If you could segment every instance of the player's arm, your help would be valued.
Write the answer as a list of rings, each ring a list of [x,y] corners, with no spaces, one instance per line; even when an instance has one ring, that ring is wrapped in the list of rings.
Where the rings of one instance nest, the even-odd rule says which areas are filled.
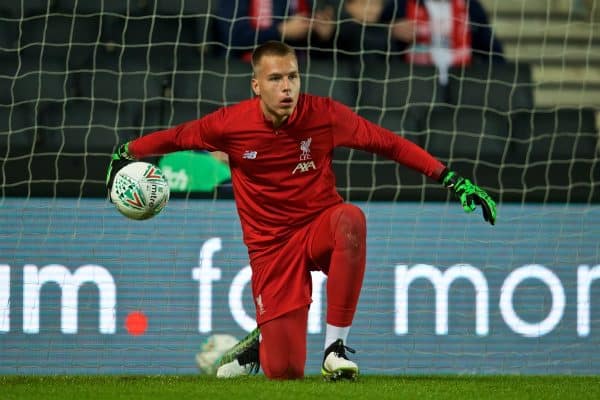
[[[427,176],[441,183],[455,194],[466,212],[471,212],[475,210],[477,205],[481,206],[484,219],[491,224],[495,225],[496,215],[496,205],[492,198],[481,188],[448,168],[423,148],[408,140],[355,114],[348,108],[338,103],[332,103],[334,110],[329,115],[334,116],[334,146],[344,146],[368,151],[383,156],[422,173]]]
[[[193,141],[194,133],[198,131],[197,121],[191,121],[166,130],[158,131],[141,137],[120,145],[112,155],[107,171],[106,183],[109,194],[116,174],[121,168],[136,160],[151,156],[161,155],[188,148],[193,148],[191,145]]]
[[[152,156],[157,156],[183,150],[205,150],[214,151],[219,149],[214,143],[218,143],[221,130],[219,129],[221,113],[217,112],[200,119],[184,123],[169,129],[157,131],[120,145],[117,150],[111,157],[107,172],[106,183],[109,194],[116,173],[127,164],[136,160]]]

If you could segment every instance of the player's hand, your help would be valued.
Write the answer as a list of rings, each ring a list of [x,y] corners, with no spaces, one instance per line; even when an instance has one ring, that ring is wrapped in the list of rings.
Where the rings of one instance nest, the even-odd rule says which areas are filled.
[[[302,40],[307,36],[309,31],[311,27],[310,20],[305,16],[300,14],[296,14],[289,17],[278,25],[278,29],[282,37],[282,40]]]
[[[108,167],[106,179],[106,184],[109,195],[110,199],[110,194],[116,173],[122,168],[128,164],[134,161],[134,157],[129,153],[128,147],[129,143],[126,143],[119,146],[115,153],[112,154],[110,163]]]
[[[496,219],[496,204],[492,198],[482,189],[469,180],[462,177],[453,171],[445,170],[440,179],[445,187],[453,191],[460,201],[465,212],[471,212],[475,210],[477,205],[481,206],[484,220],[494,226]]]

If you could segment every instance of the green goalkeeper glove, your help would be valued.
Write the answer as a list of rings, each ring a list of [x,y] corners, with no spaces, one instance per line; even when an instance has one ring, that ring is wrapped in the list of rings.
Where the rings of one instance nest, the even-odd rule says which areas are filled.
[[[475,210],[477,205],[481,206],[484,220],[494,226],[496,219],[496,204],[492,198],[482,189],[469,180],[462,177],[456,173],[447,169],[441,175],[440,180],[445,187],[454,191],[461,203],[465,212],[471,212]]]
[[[126,143],[119,146],[115,153],[112,154],[110,163],[108,167],[106,179],[106,184],[110,199],[110,194],[115,177],[116,173],[125,166],[135,160],[129,151],[129,143]]]

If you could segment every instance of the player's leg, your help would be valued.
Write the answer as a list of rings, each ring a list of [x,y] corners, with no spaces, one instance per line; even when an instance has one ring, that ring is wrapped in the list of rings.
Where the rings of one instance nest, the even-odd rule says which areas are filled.
[[[264,323],[260,326],[261,336],[259,356],[261,365],[266,376],[270,379],[298,379],[303,378],[306,359],[306,338],[307,334],[308,306],[304,306]]]
[[[337,335],[324,344],[327,346],[337,338],[346,339],[338,335],[347,335],[348,328],[352,323],[362,286],[366,262],[366,219],[361,209],[351,204],[342,204],[328,212],[315,228],[311,235],[310,248],[311,257],[323,270],[328,275],[327,288],[327,323],[341,329],[330,329]]]
[[[355,379],[358,372],[358,366],[353,362],[347,359],[346,350],[354,352],[345,345],[356,309],[363,281],[366,261],[366,221],[362,210],[352,204],[343,204],[328,212],[317,225],[312,236],[310,252],[314,261],[323,267],[324,272],[328,274],[327,289],[327,322],[324,359],[322,367],[322,374],[329,379]]]
[[[297,231],[294,236],[280,247],[269,252],[268,257],[257,257],[251,260],[252,268],[252,292],[256,310],[256,319],[259,326],[261,339],[258,354],[262,368],[266,376],[275,379],[295,379],[303,376],[306,357],[306,341],[308,310],[311,300],[311,276],[307,267],[310,263],[306,250],[308,226]],[[239,364],[243,362],[239,359],[224,370],[228,376],[237,376],[248,373]],[[230,353],[237,354],[236,348],[245,348],[239,342]]]

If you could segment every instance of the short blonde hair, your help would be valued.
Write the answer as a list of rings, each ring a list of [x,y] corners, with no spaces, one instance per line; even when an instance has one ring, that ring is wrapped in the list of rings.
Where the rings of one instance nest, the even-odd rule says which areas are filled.
[[[271,55],[283,57],[288,55],[292,55],[296,58],[296,53],[294,49],[290,46],[282,42],[278,41],[268,41],[256,47],[252,54],[251,63],[254,72],[256,67],[264,56],[268,56]]]

